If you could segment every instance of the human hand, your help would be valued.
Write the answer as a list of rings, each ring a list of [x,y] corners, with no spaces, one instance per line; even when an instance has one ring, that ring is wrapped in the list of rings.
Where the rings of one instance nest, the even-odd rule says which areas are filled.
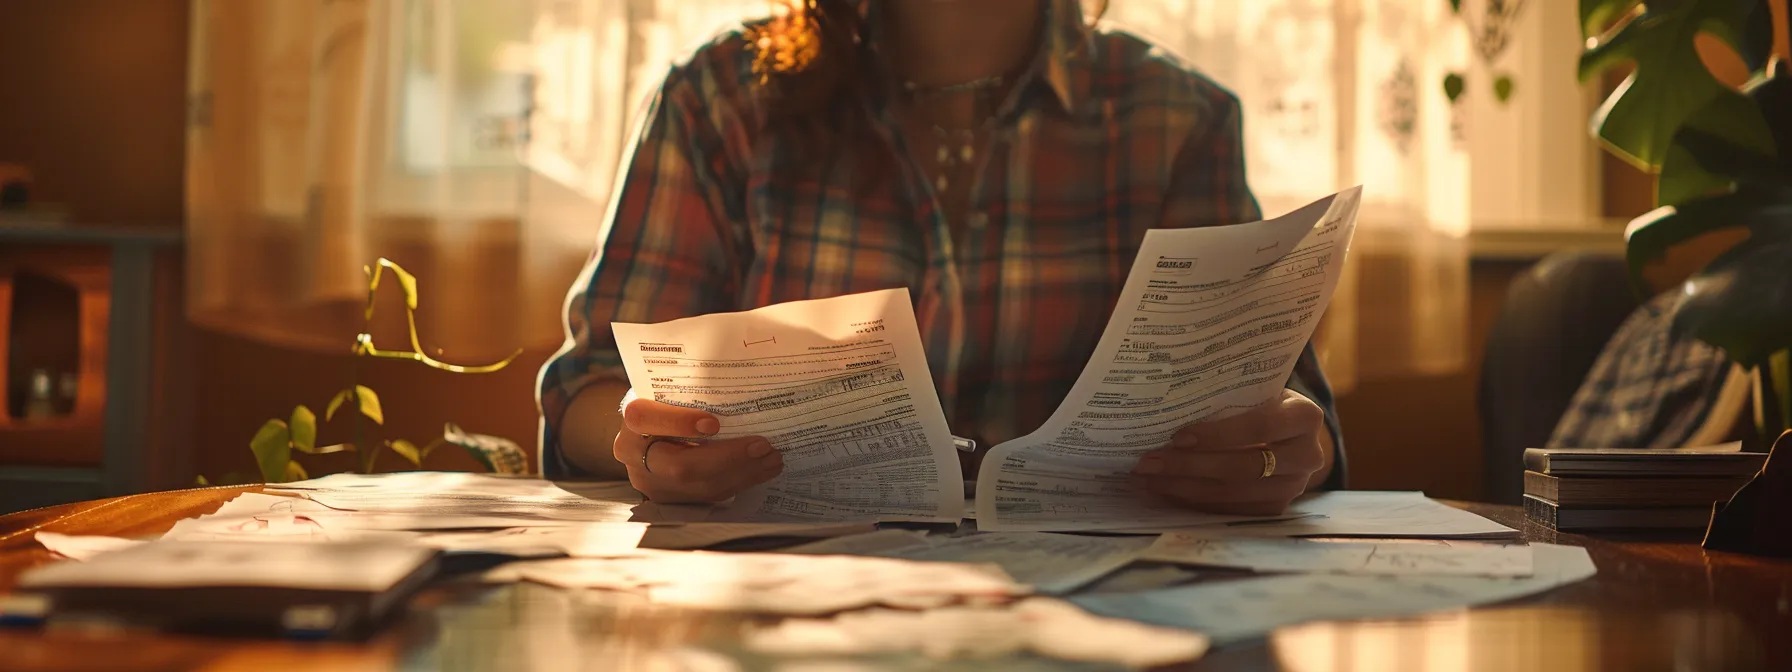
[[[1308,398],[1290,389],[1279,397],[1240,414],[1223,419],[1193,424],[1175,433],[1169,446],[1144,454],[1130,477],[1135,488],[1149,497],[1177,505],[1215,513],[1250,515],[1273,515],[1281,513],[1293,499],[1304,493],[1314,475],[1328,466],[1323,410]]]
[[[614,442],[614,457],[626,467],[631,485],[651,500],[664,503],[712,503],[725,501],[749,487],[771,480],[782,471],[782,457],[764,437],[745,437],[703,442],[692,441],[716,434],[720,422],[708,412],[635,397],[631,394],[622,409],[623,425]]]

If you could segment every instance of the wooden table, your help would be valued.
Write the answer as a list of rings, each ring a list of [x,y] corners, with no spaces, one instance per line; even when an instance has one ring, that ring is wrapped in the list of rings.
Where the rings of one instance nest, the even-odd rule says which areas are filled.
[[[1688,541],[1621,541],[1557,533],[1527,523],[1515,507],[1457,504],[1522,531],[1526,540],[1586,546],[1599,570],[1595,578],[1515,603],[1405,619],[1316,624],[1283,630],[1263,641],[1218,649],[1190,668],[1196,670],[1296,670],[1320,672],[1430,670],[1686,670],[1792,670],[1792,562],[1705,551]],[[103,633],[0,631],[0,670],[360,670],[429,669],[576,670],[669,669],[663,653],[682,643],[726,641],[744,621],[736,617],[666,609],[591,592],[580,594],[524,584],[508,586],[447,585],[424,594],[408,620],[365,644],[310,644]],[[38,529],[71,534],[131,536],[165,532],[176,520],[208,513],[247,488],[235,487],[156,493],[52,507],[0,517],[0,590],[10,589],[21,570],[53,560],[31,537]]]

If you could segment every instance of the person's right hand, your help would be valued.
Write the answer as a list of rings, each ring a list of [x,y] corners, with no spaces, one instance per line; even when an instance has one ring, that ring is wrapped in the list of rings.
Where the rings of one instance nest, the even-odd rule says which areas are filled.
[[[783,470],[781,455],[761,436],[697,442],[718,432],[720,422],[708,412],[630,396],[622,409],[624,426],[614,441],[614,456],[627,469],[631,485],[653,501],[665,503],[713,503],[725,501],[749,487],[771,480]]]

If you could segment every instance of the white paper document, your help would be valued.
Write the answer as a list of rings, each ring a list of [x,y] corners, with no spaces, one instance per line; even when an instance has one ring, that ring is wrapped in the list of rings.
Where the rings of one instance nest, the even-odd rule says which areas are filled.
[[[717,610],[795,615],[817,615],[874,605],[920,609],[970,602],[1005,601],[1031,593],[1027,587],[1011,580],[998,566],[985,564],[915,562],[884,558],[753,553],[671,552],[641,551],[636,556],[611,559],[568,559],[520,563],[514,566],[519,578],[555,586],[638,592],[658,604]]]
[[[1426,497],[1421,491],[1333,491],[1309,494],[1295,500],[1282,515],[1266,518],[1189,514],[1189,520],[1199,520],[1201,524],[1180,528],[1157,526],[1132,531],[1153,533],[1183,531],[1232,537],[1335,537],[1490,539],[1517,536],[1518,531],[1481,516]]]
[[[1437,575],[1519,577],[1532,575],[1533,555],[1531,547],[1520,544],[1509,545],[1467,541],[1423,540],[1362,542],[1324,541],[1289,538],[1239,538],[1191,533],[1164,534],[1140,555],[1142,560],[1254,570],[1260,572],[1328,572],[1348,574]]]
[[[1071,598],[1072,602],[1094,613],[1201,632],[1222,643],[1265,635],[1277,628],[1320,620],[1407,617],[1437,611],[1501,602],[1539,593],[1594,576],[1596,570],[1584,548],[1534,543],[1534,571],[1530,577],[1510,578],[1447,576],[1304,574],[1205,583],[1138,593],[1084,595]]]
[[[994,446],[983,461],[975,498],[980,529],[987,531],[1062,531],[1184,525],[1200,520],[1177,508],[1151,506],[1127,486],[1127,476],[1143,453],[1166,446],[1172,434],[1191,423],[1228,417],[1268,401],[1284,389],[1335,288],[1354,232],[1361,191],[1359,186],[1321,200],[1282,217],[1254,223],[1220,227],[1148,231],[1110,319],[1087,366],[1055,413],[1034,433]]]
[[[873,523],[844,523],[826,524],[804,523],[714,523],[705,522],[682,524],[653,524],[640,541],[640,547],[667,550],[699,550],[730,542],[752,539],[822,539],[870,533],[876,528]]]
[[[732,504],[717,510],[710,521],[860,520],[957,522],[963,511],[961,471],[949,428],[933,385],[907,289],[894,289],[822,299],[779,304],[745,312],[710,314],[650,325],[617,323],[611,325],[633,389],[640,397],[709,411],[721,421],[716,439],[763,435],[782,453],[784,468],[778,479],[740,494]]]
[[[537,519],[516,516],[438,515],[423,513],[374,513],[334,509],[312,500],[292,497],[245,493],[225,503],[215,513],[178,521],[161,539],[173,541],[380,542],[428,547],[453,552],[485,552],[527,557],[605,557],[634,550],[649,527],[645,523],[618,521],[588,522]]]
[[[268,491],[298,494],[333,509],[371,513],[441,516],[523,516],[541,519],[587,522],[627,521],[643,498],[625,483],[595,482],[561,482],[486,474],[450,472],[401,472],[388,474],[337,474],[313,480],[271,486]]]
[[[86,562],[53,563],[23,573],[18,585],[29,588],[86,586],[129,587],[265,586],[330,590],[384,591],[418,569],[438,552],[428,548],[364,544],[289,544],[258,542],[152,542],[101,555]]]
[[[500,554],[516,557],[614,557],[634,554],[648,528],[647,524],[626,522],[598,522],[572,526],[560,526],[468,532],[434,532],[422,534],[411,543],[451,552]]]
[[[799,657],[918,653],[932,660],[990,660],[1024,653],[1060,660],[1117,665],[1132,669],[1155,668],[1196,660],[1208,649],[1207,638],[1196,633],[1095,616],[1059,600],[1035,597],[1012,604],[976,607],[958,606],[919,611],[868,609],[817,619],[790,619],[744,633],[744,647],[757,653]],[[816,666],[816,669],[860,669],[855,667]]]
[[[840,537],[812,542],[778,550],[781,554],[885,556],[894,551],[927,546],[932,543],[926,532],[917,530],[884,529],[873,532]]]
[[[997,564],[1017,582],[1029,585],[1046,594],[1067,594],[1132,562],[1154,541],[1148,537],[1106,537],[1043,533],[980,533],[947,538],[939,538],[926,545],[886,550],[875,555],[921,561],[988,563]]]
[[[67,558],[75,560],[87,560],[100,555],[133,547],[145,543],[145,540],[103,536],[81,535],[70,535],[40,531],[35,533],[34,538],[48,550]]]

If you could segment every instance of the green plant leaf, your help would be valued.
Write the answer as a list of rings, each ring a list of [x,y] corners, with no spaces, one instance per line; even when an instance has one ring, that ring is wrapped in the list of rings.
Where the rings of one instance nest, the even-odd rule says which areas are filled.
[[[1642,0],[1580,0],[1579,9],[1582,37],[1589,37],[1603,33],[1608,25],[1641,4]]]
[[[1461,6],[1461,0],[1448,0],[1452,13],[1460,14]]]
[[[211,484],[206,478],[203,474],[196,476],[196,484],[199,486],[210,486]]]
[[[421,467],[422,456],[418,448],[413,444],[406,440],[399,439],[399,440],[388,441],[386,444],[393,452],[398,454],[409,462],[415,466]]]
[[[1449,101],[1455,103],[1465,90],[1465,79],[1460,73],[1452,72],[1445,76],[1443,84],[1444,91]]]
[[[307,480],[309,477],[306,471],[301,464],[296,461],[288,461],[285,467],[284,474],[287,482]]]
[[[1693,40],[1702,31],[1739,50],[1751,3],[1720,0],[1703,2],[1648,2],[1646,11],[1593,44],[1581,55],[1579,73],[1583,81],[1623,62],[1634,63],[1635,70],[1595,113],[1592,124],[1598,136],[1614,154],[1641,168],[1655,171],[1664,161],[1675,132],[1694,114],[1726,89],[1703,64]],[[1583,19],[1590,8],[1583,2]],[[1626,3],[1594,3],[1622,6]]]
[[[1677,206],[1658,208],[1633,220],[1626,229],[1626,257],[1633,285],[1641,293],[1647,293],[1648,288],[1641,271],[1648,264],[1662,258],[1670,247],[1698,236],[1721,229],[1744,226],[1759,212],[1773,206],[1772,200],[1753,194],[1734,193],[1694,200]]]
[[[1503,103],[1508,102],[1514,91],[1514,81],[1510,76],[1502,74],[1494,81],[1494,92],[1497,100]]]
[[[1677,205],[1694,199],[1728,191],[1738,180],[1765,176],[1771,179],[1784,179],[1774,158],[1777,154],[1774,137],[1760,108],[1748,96],[1724,90],[1694,114],[1676,134],[1662,165],[1657,184],[1657,205]]]
[[[277,419],[269,419],[258,431],[250,443],[250,447],[256,458],[258,467],[265,482],[270,483],[284,482],[286,467],[291,455],[291,435],[285,422]]]
[[[314,453],[316,446],[317,426],[315,414],[306,406],[300,405],[294,408],[289,423],[289,427],[293,448],[305,453]]]
[[[357,385],[354,389],[360,413],[377,424],[383,424],[383,415],[379,397],[373,390],[363,385]]]
[[[346,402],[353,398],[354,394],[353,390],[342,390],[335,394],[327,405],[325,416],[326,421],[333,419],[335,412]]]
[[[377,291],[380,278],[384,271],[391,271],[400,284],[400,288],[408,308],[414,311],[418,306],[417,283],[415,277],[396,263],[384,258],[377,260],[378,269],[369,269],[370,280],[369,289],[370,295]],[[371,313],[371,300],[368,308]]]
[[[447,442],[461,447],[493,473],[523,475],[528,473],[527,457],[517,443],[500,437],[465,432],[453,423],[447,423],[444,430],[443,439]]]
[[[1792,260],[1792,208],[1787,208],[1780,235],[1762,238],[1763,228],[1751,227],[1758,235],[1740,243],[1713,261],[1683,286],[1673,326],[1676,333],[1691,336],[1722,349],[1731,360],[1747,369],[1764,365],[1773,353],[1792,348],[1792,292],[1792,273],[1787,272],[1788,260]]]

